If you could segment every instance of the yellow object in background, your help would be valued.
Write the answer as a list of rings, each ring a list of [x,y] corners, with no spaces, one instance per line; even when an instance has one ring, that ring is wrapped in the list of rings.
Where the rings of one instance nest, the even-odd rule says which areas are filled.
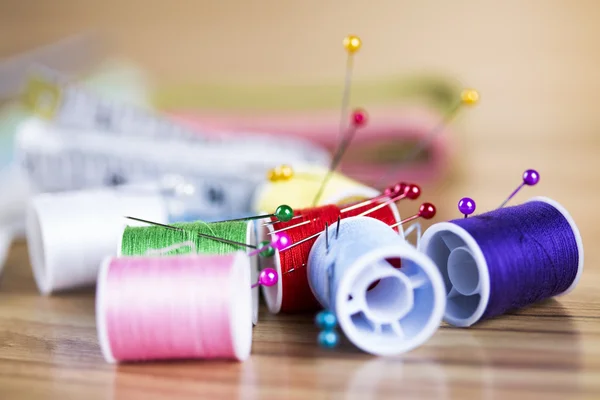
[[[313,201],[328,170],[327,168],[314,166],[296,167],[289,179],[277,179],[277,174],[275,170],[286,171],[285,175],[289,176],[288,166],[280,166],[270,173],[269,179],[257,190],[253,203],[253,210],[258,213],[273,213],[278,206],[286,204],[295,209],[312,208]],[[334,204],[344,204],[362,200],[373,197],[379,194],[377,190],[334,172],[323,192],[320,200],[317,205]]]

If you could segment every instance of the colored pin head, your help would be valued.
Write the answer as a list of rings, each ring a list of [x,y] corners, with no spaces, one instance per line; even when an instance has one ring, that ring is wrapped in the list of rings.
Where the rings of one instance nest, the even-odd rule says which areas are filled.
[[[436,214],[436,209],[434,205],[430,203],[424,203],[420,206],[418,215],[422,218],[426,219],[430,219],[433,218]]]
[[[415,184],[407,184],[400,183],[391,188],[386,189],[386,193],[389,193],[389,199],[377,205],[372,208],[361,213],[359,216],[364,216],[369,214],[391,204],[400,200],[406,198],[413,200],[418,198],[421,194],[421,190],[419,186]],[[341,211],[343,212],[350,208],[347,208]],[[371,199],[369,202],[373,202]]]
[[[458,206],[459,212],[463,214],[466,219],[468,215],[474,214],[473,213],[475,212],[476,208],[476,204],[474,200],[468,197],[464,197],[458,202]]]
[[[474,89],[464,89],[461,93],[461,100],[462,104],[471,106],[472,105],[476,105],[478,102],[480,97],[478,91]]]
[[[331,348],[336,347],[339,341],[339,335],[336,330],[337,324],[337,318],[334,313],[328,310],[325,310],[320,312],[316,315],[315,322],[318,327],[322,329],[318,336],[318,343],[321,347],[326,348]]]
[[[276,250],[281,251],[290,246],[291,240],[289,236],[284,232],[278,232],[271,235],[271,241],[262,241],[257,249],[260,250],[259,254],[264,257],[270,257],[274,255]]]
[[[291,220],[293,218],[294,214],[293,210],[290,206],[286,205],[280,205],[276,210],[273,216],[275,216],[279,221],[283,222],[287,222]]]
[[[294,175],[294,171],[292,167],[288,165],[282,165],[271,169],[268,173],[268,180],[272,182],[285,181],[290,180]]]
[[[414,220],[418,218],[428,219],[432,219],[436,214],[436,209],[434,205],[430,203],[424,203],[419,207],[419,211],[416,214],[409,217],[394,224],[390,225],[391,229],[401,225]]]
[[[352,122],[354,126],[359,127],[357,126],[362,126],[366,124],[368,119],[368,116],[365,110],[361,109],[357,109],[353,111],[352,116]]]
[[[278,281],[278,274],[276,270],[272,268],[266,268],[262,270],[261,269],[258,280],[259,285],[265,286],[269,287],[275,285]]]
[[[262,249],[259,254],[263,257],[272,257],[275,253],[275,248],[271,246],[271,242],[267,241],[262,241],[259,245],[258,249]]]
[[[334,313],[327,310],[319,312],[316,316],[315,321],[316,325],[320,328],[329,330],[334,329],[337,325],[337,319]]]
[[[271,235],[271,246],[276,249],[280,251],[281,251],[290,246],[291,242],[291,240],[289,236],[284,232],[280,232],[275,234]]]
[[[383,193],[370,199],[345,207],[339,211],[342,213],[344,213],[361,207],[370,204],[375,203],[379,200],[386,198],[392,199],[397,197],[404,193],[408,184],[401,182],[399,182],[394,185],[387,187],[383,192]]]
[[[279,278],[276,270],[272,268],[264,268],[259,274],[258,281],[250,287],[254,288],[258,286],[264,286],[269,287],[277,284]]]
[[[418,185],[414,184],[408,184],[405,190],[406,196],[406,197],[413,200],[419,198],[421,193],[421,189]]]
[[[406,190],[407,184],[402,182],[398,182],[398,183],[385,189],[384,194],[387,197],[395,197],[401,194]]]
[[[358,36],[354,35],[349,35],[345,37],[343,41],[343,45],[345,49],[349,54],[353,54],[359,51],[362,45],[362,41],[361,40]]]
[[[531,186],[536,185],[539,181],[540,177],[537,171],[533,169],[527,169],[523,174],[523,181],[525,185]]]

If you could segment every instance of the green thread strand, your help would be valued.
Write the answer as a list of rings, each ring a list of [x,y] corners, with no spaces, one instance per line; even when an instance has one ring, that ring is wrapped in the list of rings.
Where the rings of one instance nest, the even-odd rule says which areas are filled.
[[[190,241],[195,243],[198,254],[224,254],[248,249],[244,246],[234,245],[203,237],[198,237],[198,233],[205,234],[237,242],[246,243],[248,229],[252,229],[252,223],[246,221],[213,223],[209,224],[199,221],[190,223],[178,223],[171,225],[185,230],[184,232],[157,226],[139,227],[126,227],[123,234],[121,250],[123,256],[139,256],[146,255],[148,251],[162,249],[176,244]],[[186,245],[163,254],[167,255],[188,254],[193,250]]]

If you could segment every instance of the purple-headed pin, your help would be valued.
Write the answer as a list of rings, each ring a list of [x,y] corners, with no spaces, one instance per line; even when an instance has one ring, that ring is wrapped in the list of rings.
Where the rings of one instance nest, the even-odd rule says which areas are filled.
[[[499,207],[500,208],[504,207],[521,189],[524,185],[531,186],[536,185],[539,181],[540,177],[539,173],[535,170],[531,169],[527,169],[523,174],[523,181],[511,194]]]
[[[468,197],[463,197],[458,203],[458,208],[459,212],[463,214],[465,218],[474,213],[476,209],[476,203],[473,199]]]

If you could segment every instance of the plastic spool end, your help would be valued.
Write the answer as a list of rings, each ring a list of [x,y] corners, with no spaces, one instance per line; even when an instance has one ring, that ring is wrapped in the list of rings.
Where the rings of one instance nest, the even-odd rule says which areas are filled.
[[[231,332],[231,337],[235,358],[240,361],[246,360],[250,356],[252,341],[252,296],[250,276],[250,260],[245,252],[237,252],[234,258],[229,281],[230,285],[229,290],[229,296],[231,300],[229,312]]]
[[[103,260],[100,266],[97,283],[96,292],[96,321],[97,331],[100,348],[106,362],[112,364],[117,363],[117,360],[114,358],[108,337],[108,333],[106,323],[106,309],[105,302],[106,282],[110,264],[113,258],[112,257],[108,257]]]
[[[26,233],[30,263],[32,267],[34,278],[39,291],[44,295],[48,295],[52,293],[53,289],[53,268],[48,266],[48,260],[46,252],[45,245],[48,239],[44,232],[44,228],[38,208],[38,200],[34,199],[29,204],[26,217]]]
[[[313,281],[309,278],[311,289],[321,304],[334,309],[341,329],[350,341],[360,349],[371,354],[385,356],[403,353],[419,346],[431,337],[439,327],[443,316],[446,302],[443,280],[438,270],[431,260],[402,239],[398,238],[393,243],[372,249],[357,258],[348,266],[343,268],[343,274],[338,278],[334,304],[329,305],[326,292],[313,286]],[[308,264],[308,276],[321,275],[324,271],[314,271],[315,266],[311,260],[327,260],[325,240],[325,235],[320,235],[313,247]],[[384,223],[367,217],[355,217],[342,220],[342,224],[354,224],[361,220],[381,225],[383,229],[388,229]],[[398,259],[403,263],[400,269],[394,268]],[[327,268],[327,264],[323,264],[318,269]]]
[[[562,214],[568,222],[572,229],[576,242],[578,250],[578,264],[576,276],[569,288],[556,296],[562,296],[567,294],[574,290],[580,280],[584,266],[584,251],[582,239],[580,232],[574,220],[568,211],[559,203],[552,199],[541,196],[537,197],[534,197],[528,200],[528,202],[537,201],[544,202],[552,206]]]
[[[468,327],[479,321],[486,309],[490,295],[490,283],[487,263],[479,246],[474,239],[466,230],[450,222],[444,222],[433,225],[424,233],[420,243],[420,250],[432,259],[442,275],[447,296],[447,303],[444,317],[445,321],[455,326]]]
[[[282,288],[282,273],[279,250],[276,249],[274,255],[270,257],[262,257],[262,268],[272,268],[276,270],[279,278],[276,284],[269,287],[261,286],[263,295],[268,308],[269,312],[276,314],[280,312],[282,304],[283,289]],[[274,231],[273,225],[267,225],[262,227],[261,231],[262,231],[261,235],[267,240],[271,237],[270,233]],[[270,220],[266,219],[261,222],[267,222]]]
[[[259,303],[259,290],[257,286],[256,288],[252,289],[252,324],[256,325],[258,321]],[[247,223],[246,240],[246,244],[257,245],[256,232],[256,227],[254,221],[250,221]],[[255,256],[250,258],[250,279],[253,284],[258,280],[258,260],[260,256]]]
[[[356,260],[354,264],[347,269],[339,284],[335,302],[335,310],[341,327],[347,337],[359,348],[369,353],[382,356],[401,354],[417,347],[429,339],[439,327],[445,310],[445,297],[443,281],[433,262],[400,238],[398,246],[391,246],[380,248]],[[393,268],[388,261],[401,258],[403,267],[399,269]],[[374,282],[378,282],[374,288],[368,289]]]

